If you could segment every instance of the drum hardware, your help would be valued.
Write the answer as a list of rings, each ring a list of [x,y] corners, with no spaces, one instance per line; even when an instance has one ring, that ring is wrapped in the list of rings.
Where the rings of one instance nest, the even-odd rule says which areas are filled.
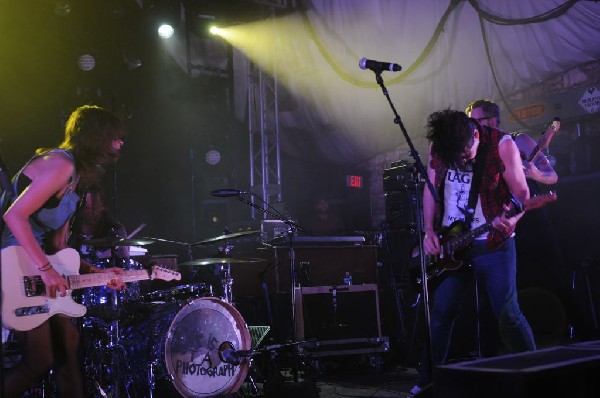
[[[179,264],[180,267],[189,267],[209,265],[222,264],[230,264],[247,263],[251,263],[265,261],[265,259],[259,258],[241,257],[243,258],[225,257],[217,257],[213,258],[206,258],[193,260],[189,261]]]
[[[208,245],[219,242],[237,238],[245,236],[256,235],[262,232],[259,230],[252,230],[250,231],[243,231],[235,233],[228,233],[208,239],[191,244],[191,246],[204,245]]]
[[[129,372],[129,359],[123,343],[121,329],[121,320],[116,318],[106,320],[92,316],[83,316],[82,321],[82,338],[85,344],[86,335],[90,340],[90,345],[84,350],[86,354],[84,361],[85,375],[91,384],[89,386],[100,396],[118,397],[122,395],[130,396],[131,376]],[[118,301],[118,296],[114,295],[113,302]]]
[[[291,287],[290,291],[291,297],[291,319],[292,343],[296,340],[295,328],[296,320],[296,300],[294,292],[298,284],[295,261],[295,245],[294,241],[298,232],[308,232],[299,225],[259,196],[250,192],[249,199],[242,195],[234,195],[237,199],[253,208],[258,210],[271,217],[282,222],[285,226],[287,237],[286,243],[289,249],[290,283]],[[295,345],[293,351],[293,368],[294,380],[297,381],[298,375],[298,351]],[[217,190],[210,193],[214,196],[224,196],[219,192],[224,192]],[[263,203],[260,204],[256,203],[259,201]],[[259,233],[262,231],[255,231]],[[230,190],[224,190],[229,192]]]
[[[119,398],[121,375],[125,373],[127,361],[126,353],[123,346],[119,344],[120,334],[119,320],[116,319],[111,322],[109,329],[109,343],[106,347],[109,351],[111,360],[110,364],[111,368],[110,369],[112,377],[112,398]],[[116,311],[119,305],[119,297],[116,290],[112,290],[112,308]],[[129,383],[125,383],[127,386]]]
[[[194,284],[180,285],[170,288],[151,292],[144,294],[141,298],[141,302],[147,303],[162,304],[170,302],[181,301],[183,302],[198,298],[209,296],[213,296],[212,286],[210,284],[200,283]]]
[[[121,342],[121,327],[120,322],[128,312],[123,307],[128,298],[122,295],[128,292],[129,288],[123,291],[110,290],[109,298],[100,295],[92,297],[91,300],[100,298],[100,302],[92,306],[91,314],[101,315],[98,319],[106,318],[107,322],[98,329],[102,331],[108,339],[108,343],[101,347],[97,347],[97,350],[103,350],[102,354],[108,354],[108,361],[102,361],[98,364],[92,364],[90,370],[104,374],[109,374],[108,385],[103,388],[101,384],[104,380],[100,377],[93,379],[95,389],[102,396],[109,395],[113,398],[119,398],[123,390],[129,396],[131,396],[129,390],[132,382],[131,376],[127,375],[128,363],[127,353]],[[111,256],[108,263],[97,264],[98,268],[122,266],[126,269],[133,268],[131,263],[123,264],[117,264],[117,260],[122,261],[132,261],[128,259],[118,259],[116,255],[116,248],[121,245],[125,246],[133,243],[132,240],[118,239],[122,244],[115,245],[111,244]],[[139,287],[135,285],[133,292],[133,300],[139,300]],[[108,362],[110,366],[106,369],[94,369]],[[102,307],[106,304],[110,305],[108,312],[103,312]],[[145,244],[141,240],[136,245]],[[89,299],[84,294],[83,301]],[[105,287],[93,289],[109,289]],[[141,269],[141,263],[136,267]],[[92,303],[84,303],[87,305]]]
[[[138,239],[134,238],[132,239],[108,237],[109,238],[96,238],[83,240],[81,244],[92,246],[98,248],[115,248],[121,246],[142,246],[151,244],[156,242],[154,239]]]

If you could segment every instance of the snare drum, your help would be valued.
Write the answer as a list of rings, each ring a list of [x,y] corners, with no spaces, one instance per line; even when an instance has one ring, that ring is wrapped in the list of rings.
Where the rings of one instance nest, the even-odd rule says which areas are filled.
[[[238,366],[222,362],[219,356],[219,347],[224,342],[231,342],[235,350],[249,350],[251,346],[251,339],[248,327],[241,315],[233,306],[214,297],[206,297],[194,300],[183,306],[177,302],[162,304],[146,319],[126,328],[123,333],[123,340],[127,348],[129,361],[136,386],[141,392],[153,385],[157,396],[175,396],[175,390],[184,397],[192,398],[213,396],[237,392],[248,372],[248,363],[244,360]]]

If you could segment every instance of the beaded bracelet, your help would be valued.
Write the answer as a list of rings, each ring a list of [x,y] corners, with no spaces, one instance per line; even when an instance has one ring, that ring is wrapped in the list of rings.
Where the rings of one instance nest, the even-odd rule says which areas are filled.
[[[53,268],[52,264],[49,261],[41,267],[38,267],[38,270],[41,271],[47,271]]]

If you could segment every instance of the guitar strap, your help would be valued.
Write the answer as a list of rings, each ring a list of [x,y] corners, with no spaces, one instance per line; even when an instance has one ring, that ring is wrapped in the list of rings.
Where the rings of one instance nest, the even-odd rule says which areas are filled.
[[[473,170],[473,177],[468,199],[467,208],[467,213],[465,216],[465,224],[467,228],[471,229],[471,225],[475,210],[481,184],[483,176],[483,172],[485,167],[485,160],[488,149],[487,145],[482,143],[480,139],[480,144],[476,155]],[[483,129],[488,127],[476,125],[479,127],[480,135],[486,133]]]

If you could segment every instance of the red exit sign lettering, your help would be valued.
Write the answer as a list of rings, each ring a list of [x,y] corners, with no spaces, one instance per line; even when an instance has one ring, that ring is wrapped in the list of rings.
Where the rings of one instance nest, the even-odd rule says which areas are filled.
[[[346,178],[346,186],[352,188],[363,188],[363,178],[362,176],[354,175],[347,175]]]

